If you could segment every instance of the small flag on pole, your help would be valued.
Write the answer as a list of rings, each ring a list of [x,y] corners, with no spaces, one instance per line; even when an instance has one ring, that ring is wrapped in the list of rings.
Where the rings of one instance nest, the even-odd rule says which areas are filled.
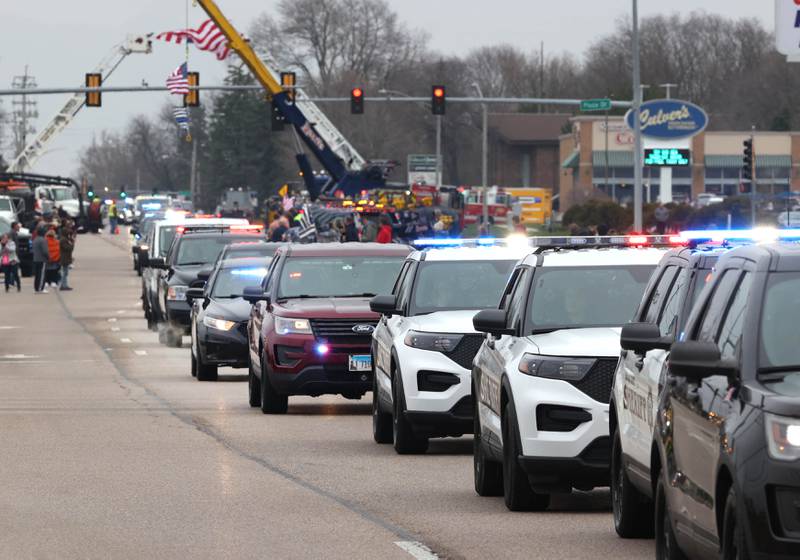
[[[187,64],[184,62],[169,75],[166,81],[166,86],[171,94],[176,95],[185,95],[189,93],[188,72]]]
[[[176,123],[182,131],[186,133],[187,142],[191,140],[190,129],[190,123],[188,111],[185,107],[173,107],[173,115]]]

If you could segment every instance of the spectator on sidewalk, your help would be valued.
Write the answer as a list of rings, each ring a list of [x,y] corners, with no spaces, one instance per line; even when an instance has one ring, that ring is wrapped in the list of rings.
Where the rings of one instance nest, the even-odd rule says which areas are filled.
[[[0,268],[4,275],[5,290],[7,293],[12,285],[16,285],[18,293],[21,289],[21,284],[19,274],[18,258],[16,250],[16,243],[10,238],[8,234],[4,234],[0,239]]]
[[[60,245],[54,228],[50,228],[45,235],[48,248],[48,261],[46,269],[46,283],[48,287],[57,288],[60,282],[60,270],[61,266]]]
[[[45,225],[39,225],[36,231],[36,237],[33,241],[32,247],[34,271],[34,287],[35,293],[48,293],[45,285],[46,281],[46,270],[49,260],[49,250],[47,241],[45,237],[47,230]]]
[[[61,281],[60,288],[61,291],[71,291],[72,289],[69,285],[68,279],[70,267],[73,261],[73,253],[75,245],[75,233],[70,222],[65,221],[59,242],[60,246]]]
[[[391,243],[393,238],[393,232],[390,220],[388,216],[384,215],[380,217],[380,223],[381,225],[375,240],[375,242],[380,243]]]

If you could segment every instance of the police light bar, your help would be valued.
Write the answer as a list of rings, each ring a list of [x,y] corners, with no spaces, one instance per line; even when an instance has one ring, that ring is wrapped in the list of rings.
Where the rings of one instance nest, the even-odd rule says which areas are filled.
[[[418,248],[436,248],[459,247],[496,246],[495,245],[504,245],[504,240],[493,238],[422,238],[412,241],[412,245]]]
[[[558,236],[546,237],[542,236],[529,238],[533,246],[539,248],[552,248],[611,247],[671,247],[685,245],[689,242],[677,235],[644,235],[634,234],[632,235],[604,236]]]
[[[764,227],[760,228],[733,230],[690,230],[681,232],[680,236],[688,242],[694,244],[713,243],[724,244],[734,242],[754,242],[758,243],[778,241],[779,240],[800,240],[800,229],[780,229]]]
[[[257,224],[233,224],[229,226],[230,231],[247,232],[263,232],[265,226]]]

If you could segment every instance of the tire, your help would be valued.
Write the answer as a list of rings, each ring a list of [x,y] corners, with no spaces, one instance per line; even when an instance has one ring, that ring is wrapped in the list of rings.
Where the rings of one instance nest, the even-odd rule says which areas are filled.
[[[473,439],[473,461],[474,487],[477,495],[486,497],[503,495],[503,475],[502,464],[488,458],[482,444],[481,427],[475,388],[473,386],[473,414],[474,418]]]
[[[667,504],[663,476],[659,472],[656,494],[655,534],[656,546],[656,560],[686,560],[686,557],[680,549],[674,534]]]
[[[415,435],[410,424],[405,416],[406,407],[401,375],[399,371],[395,371],[393,378],[395,381],[393,384],[393,412],[392,416],[393,436],[394,449],[399,454],[421,454],[426,452],[428,448],[429,442],[428,438],[422,438]]]
[[[198,354],[196,357],[196,376],[198,381],[216,381],[218,377],[218,366],[204,363],[198,350]]]
[[[518,458],[520,454],[521,445],[517,425],[517,419],[513,399],[510,399],[502,415],[503,439],[503,462],[502,466],[504,502],[507,508],[512,511],[543,511],[549,506],[550,494],[539,494],[534,492],[531,487],[527,476],[519,464]]]
[[[261,401],[260,406],[263,414],[286,414],[288,409],[288,395],[278,395],[270,382],[267,373],[267,362],[266,357],[262,355],[262,374],[260,382],[261,396]]]
[[[737,497],[735,489],[731,487],[728,493],[725,505],[722,530],[722,560],[749,560],[750,555],[747,550],[744,529],[740,526],[739,519],[737,512]]]
[[[176,330],[170,326],[168,326],[165,331],[165,343],[168,347],[177,348],[182,348],[182,333],[174,331]]]
[[[197,377],[197,361],[193,349],[190,353],[191,359],[190,357],[191,365],[191,373],[192,377]]]
[[[248,370],[248,381],[249,403],[250,407],[256,408],[261,406],[261,386],[260,381],[253,371],[252,362],[249,361]]]
[[[377,375],[377,371],[373,375],[372,402],[372,420],[373,438],[376,443],[381,444],[389,444],[393,443],[393,430],[392,415],[380,410],[380,406],[378,390]]]
[[[645,497],[638,489],[633,486],[627,476],[622,459],[622,447],[618,426],[615,430],[612,447],[611,466],[611,490],[612,506],[615,529],[618,535],[623,538],[652,538],[654,531],[654,510],[652,502]]]

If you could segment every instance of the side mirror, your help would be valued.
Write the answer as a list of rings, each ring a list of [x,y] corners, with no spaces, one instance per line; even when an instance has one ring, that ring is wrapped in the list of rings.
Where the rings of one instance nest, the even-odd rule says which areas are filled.
[[[388,316],[396,315],[402,315],[401,311],[397,309],[397,297],[394,295],[379,295],[373,297],[370,301],[370,308],[373,312]]]
[[[248,286],[244,288],[242,298],[251,303],[254,304],[260,301],[264,301],[269,302],[269,295],[263,292],[262,288],[259,286]]]
[[[505,310],[495,309],[479,311],[473,318],[473,325],[475,330],[496,336],[500,336],[506,334],[511,335],[515,333],[514,329],[509,328],[507,324],[507,318]]]
[[[213,272],[213,268],[204,268],[199,271],[197,275],[197,279],[206,282],[210,277]]]
[[[669,368],[672,375],[683,377],[689,381],[698,383],[704,379],[715,375],[732,376],[737,370],[736,364],[729,360],[722,360],[719,349],[714,342],[685,341],[674,343],[671,347],[669,359]]]
[[[162,269],[167,269],[166,260],[162,257],[156,257],[149,260],[149,265],[151,268]]]
[[[620,342],[622,349],[642,353],[655,349],[668,350],[673,342],[672,337],[662,337],[658,326],[652,323],[630,323],[622,326]]]
[[[204,288],[200,287],[192,287],[186,290],[186,296],[187,302],[191,305],[195,299],[200,300],[205,298]]]

